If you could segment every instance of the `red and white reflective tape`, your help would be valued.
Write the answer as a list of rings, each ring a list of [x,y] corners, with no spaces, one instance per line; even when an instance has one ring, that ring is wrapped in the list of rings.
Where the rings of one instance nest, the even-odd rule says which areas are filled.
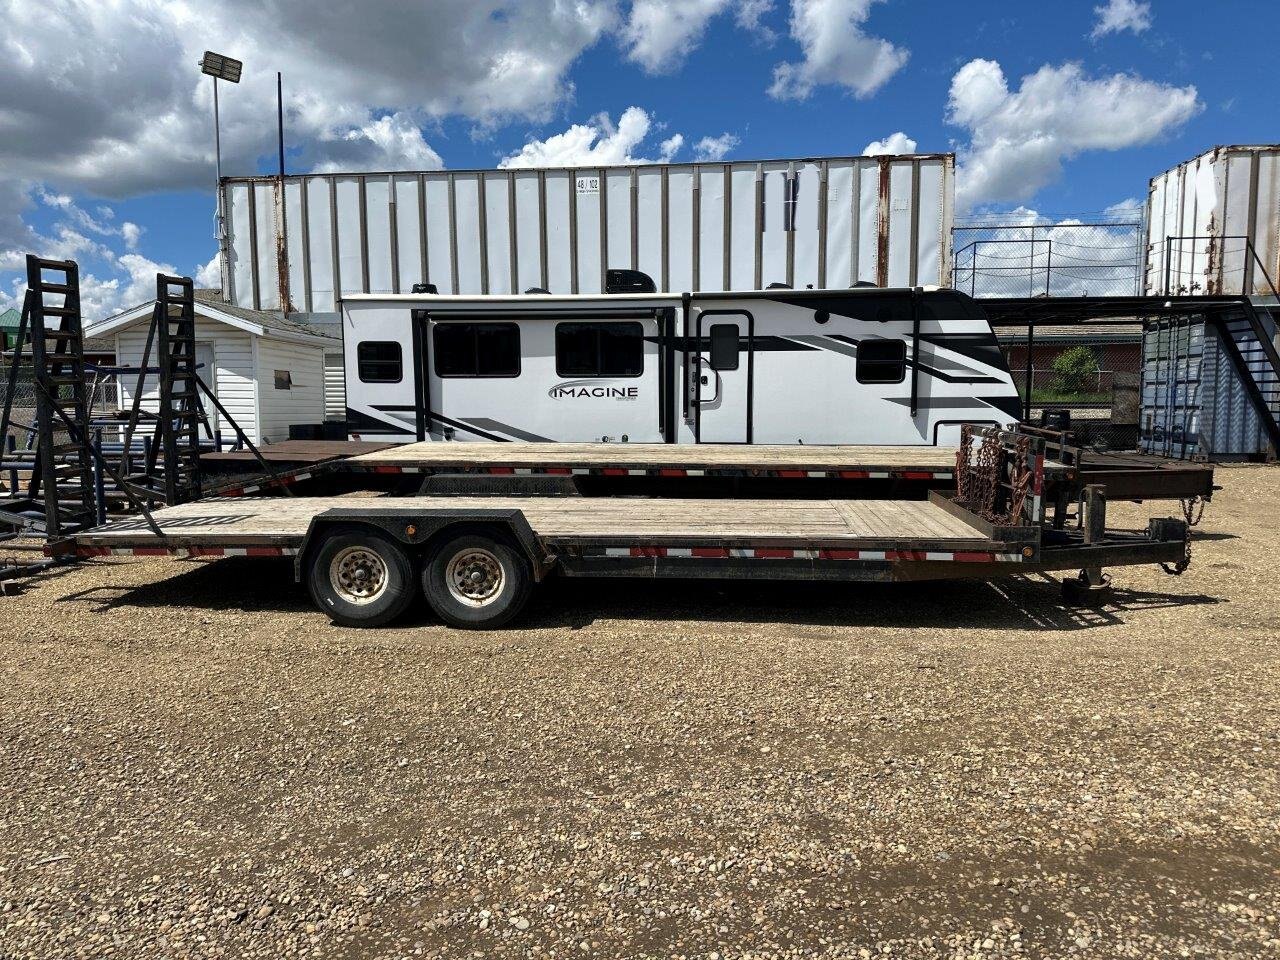
[[[77,546],[76,555],[82,557],[109,556],[165,556],[188,557],[229,557],[236,556],[259,557],[270,557],[293,556],[298,553],[298,548],[271,546],[230,547],[140,547],[118,548],[99,546]]]
[[[725,476],[752,476],[788,479],[869,479],[948,480],[954,478],[951,467],[944,470],[922,469],[884,471],[844,470],[779,469],[759,467],[688,468],[684,467],[581,467],[551,466],[521,467],[502,465],[491,465],[473,468],[461,468],[488,475],[515,476],[545,475],[582,476],[596,475],[610,477],[633,476],[682,477]],[[446,468],[430,466],[377,465],[361,469],[382,474],[421,473],[445,472]]]
[[[814,549],[761,547],[755,548],[721,547],[717,546],[697,547],[630,546],[588,548],[583,550],[583,555],[624,558],[696,558],[729,559],[792,559],[817,560],[901,561],[962,562],[984,563],[1022,562],[1024,558],[1021,553],[1002,553],[990,551],[925,551],[891,550],[885,551],[831,548]]]

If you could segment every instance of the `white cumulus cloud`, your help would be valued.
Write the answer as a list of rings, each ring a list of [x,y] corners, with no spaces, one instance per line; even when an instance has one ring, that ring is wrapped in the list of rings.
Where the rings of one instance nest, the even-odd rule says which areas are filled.
[[[659,147],[659,157],[662,162],[672,162],[683,147],[684,143],[684,138],[682,134],[676,133],[662,142]]]
[[[196,287],[206,289],[221,289],[222,283],[219,257],[216,252],[208,262],[198,267],[195,273],[194,280]]]
[[[617,165],[652,162],[632,155],[648,135],[653,123],[649,115],[643,108],[632,106],[624,110],[615,126],[607,113],[598,114],[585,124],[574,124],[561,133],[528,142],[519,151],[504,158],[497,164],[501,168],[509,168]]]
[[[946,120],[969,131],[969,141],[958,150],[957,207],[962,211],[983,203],[1026,200],[1060,175],[1063,162],[1085,151],[1121,149],[1151,142],[1183,124],[1202,109],[1195,86],[1177,87],[1122,73],[1095,78],[1087,76],[1079,64],[1047,65],[1022,79],[1020,88],[1011,91],[999,63],[976,58],[963,66],[952,78]]]
[[[1108,0],[1107,4],[1094,8],[1096,19],[1090,36],[1096,39],[1111,33],[1117,33],[1128,30],[1137,35],[1149,29],[1152,24],[1151,3],[1140,0]]]
[[[322,158],[312,166],[313,172],[324,173],[377,169],[398,170],[430,170],[443,169],[443,159],[425,140],[418,124],[405,113],[395,113],[343,130],[329,131],[318,139],[313,148]]]
[[[793,0],[789,32],[801,47],[803,59],[798,62],[784,62],[776,65],[769,94],[777,99],[807,99],[817,86],[830,84],[842,87],[858,98],[868,97],[881,88],[908,61],[908,51],[883,38],[868,35],[863,28],[877,0]]]
[[[771,0],[635,0],[620,33],[628,58],[653,75],[671,73],[682,67],[688,56],[699,46],[711,19],[732,10],[736,25],[766,41],[772,39],[772,32],[760,22],[772,7]]]
[[[484,126],[516,119],[546,121],[573,91],[566,73],[582,53],[613,29],[617,15],[612,0],[435,0],[427,5],[372,0],[356,5],[317,5],[309,0],[227,0],[214,4],[136,0],[84,4],[73,0],[9,0],[0,63],[0,166],[8,177],[56,185],[56,191],[118,197],[145,191],[206,186],[212,171],[211,83],[195,66],[205,49],[216,49],[245,61],[242,83],[221,86],[223,170],[230,175],[256,172],[258,157],[275,155],[275,70],[283,71],[288,146],[301,150],[311,165],[357,161],[379,167],[430,159],[434,152],[411,130],[454,115]]]
[[[881,140],[872,141],[863,149],[862,154],[866,156],[914,154],[917,149],[917,142],[902,131],[898,131]]]
[[[200,5],[184,0],[7,0],[0,50],[0,272],[21,271],[24,252],[81,257],[87,315],[122,304],[132,297],[139,262],[140,225],[116,222],[109,207],[82,208],[74,199],[84,195],[115,199],[160,190],[207,189],[213,174],[211,81],[195,65],[205,49],[218,50],[245,62],[242,83],[221,85],[222,167],[229,176],[256,173],[262,156],[275,157],[275,70],[284,74],[286,140],[296,169],[437,168],[441,159],[423,135],[446,117],[462,117],[482,131],[513,120],[544,122],[573,95],[568,72],[580,55],[614,30],[619,20],[614,0],[439,0],[417,4],[372,0],[354,5],[318,5],[308,0],[232,0]],[[38,204],[57,218],[55,226],[34,230],[26,220]]]
[[[715,137],[706,136],[697,141],[694,147],[695,160],[707,162],[717,162],[722,160],[740,144],[740,138],[732,133],[727,132]]]

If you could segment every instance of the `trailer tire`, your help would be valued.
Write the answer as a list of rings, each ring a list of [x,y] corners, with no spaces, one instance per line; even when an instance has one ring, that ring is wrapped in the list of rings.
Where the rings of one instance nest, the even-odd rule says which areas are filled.
[[[314,602],[340,626],[370,628],[386,625],[404,613],[415,598],[413,565],[411,559],[400,546],[377,532],[359,528],[344,528],[330,533],[319,545],[313,555],[308,574],[308,583]]]
[[[518,615],[526,604],[532,588],[532,574],[529,563],[521,551],[505,539],[484,534],[468,533],[446,539],[431,553],[422,570],[422,587],[430,606],[444,622],[451,626],[466,629],[494,629],[502,626]]]

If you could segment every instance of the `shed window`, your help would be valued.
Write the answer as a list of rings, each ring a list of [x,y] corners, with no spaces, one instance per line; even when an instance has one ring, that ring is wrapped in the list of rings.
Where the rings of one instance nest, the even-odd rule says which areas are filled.
[[[735,370],[739,368],[739,330],[737,324],[715,324],[710,327],[710,365],[713,370]]]
[[[868,384],[879,384],[900,383],[905,379],[906,357],[906,341],[895,339],[864,339],[857,344],[856,378],[859,383]]]
[[[395,341],[368,341],[359,343],[357,347],[358,375],[361,381],[367,383],[399,383],[403,377],[402,350],[400,343]]]
[[[433,354],[436,374],[441,377],[517,377],[520,373],[520,332],[517,324],[505,322],[491,323],[439,323],[433,329]]]
[[[638,322],[564,322],[556,326],[556,373],[562,377],[637,377],[643,373],[644,353],[643,326]]]
[[[287,370],[274,370],[274,387],[278,390],[290,390],[292,386],[291,372]]]

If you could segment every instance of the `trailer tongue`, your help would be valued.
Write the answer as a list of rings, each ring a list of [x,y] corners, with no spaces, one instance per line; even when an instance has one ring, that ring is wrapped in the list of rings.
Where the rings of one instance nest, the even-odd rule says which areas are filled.
[[[1153,520],[1144,532],[1107,531],[1102,491],[1090,487],[1074,527],[1045,523],[1043,440],[989,430],[958,460],[960,492],[956,498],[932,492],[928,500],[676,499],[519,496],[318,497],[314,498],[227,497],[158,509],[145,519],[116,521],[75,535],[60,548],[79,555],[290,556],[319,606],[344,625],[377,626],[396,618],[422,590],[441,619],[459,627],[499,626],[518,614],[534,584],[548,576],[675,577],[881,581],[992,577],[1079,568],[1086,584],[1101,584],[1103,566],[1179,562],[1184,556],[1187,526],[1179,520]]]

